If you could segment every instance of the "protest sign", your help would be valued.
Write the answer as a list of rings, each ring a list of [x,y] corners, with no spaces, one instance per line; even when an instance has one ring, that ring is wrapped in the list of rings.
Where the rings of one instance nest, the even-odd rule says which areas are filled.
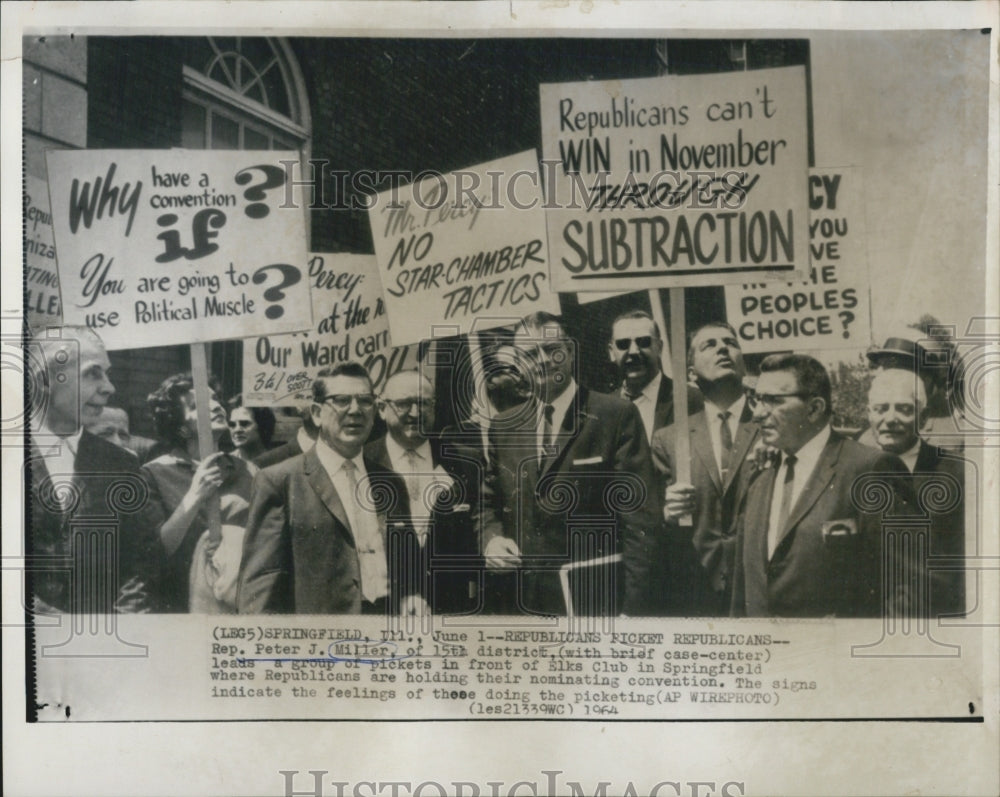
[[[867,346],[871,341],[868,267],[865,246],[866,235],[863,209],[862,172],[856,168],[817,168],[809,171],[810,220],[809,224],[811,269],[805,282],[732,285],[726,287],[727,316],[737,331],[743,351],[753,353],[790,349],[799,350],[820,350]]]
[[[402,345],[432,338],[432,324],[448,326],[450,335],[469,333],[474,321],[477,329],[489,329],[536,310],[558,311],[558,298],[551,292],[544,215],[535,151],[529,151],[448,174],[439,174],[381,193],[368,211],[393,341]]]
[[[23,243],[25,279],[25,307],[27,324],[31,329],[60,325],[62,319],[58,276],[47,185],[44,181],[30,175],[25,175]]]
[[[311,327],[309,289],[301,265],[306,262],[304,215],[293,186],[287,185],[282,161],[298,161],[294,152],[147,150],[66,150],[46,154],[65,323],[86,325],[98,331],[109,349],[138,348],[302,330]]]
[[[319,371],[346,361],[363,363],[371,376],[377,392],[388,377],[397,371],[418,366],[416,346],[393,348],[375,258],[369,255],[314,253],[308,259],[306,277],[311,291],[314,326],[308,332],[280,335],[268,335],[245,340],[243,346],[243,394],[245,403],[254,406],[299,406],[310,401],[312,383]]]
[[[807,260],[806,217],[807,132],[804,70],[798,66],[738,73],[544,85],[540,86],[547,220],[554,291],[614,291],[740,282],[752,275],[803,272]]]

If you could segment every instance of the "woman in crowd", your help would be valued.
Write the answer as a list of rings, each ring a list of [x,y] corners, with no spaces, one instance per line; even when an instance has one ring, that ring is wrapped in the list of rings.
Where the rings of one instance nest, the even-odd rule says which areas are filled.
[[[227,427],[226,415],[213,383],[209,410],[214,450],[201,450],[197,429],[198,411],[191,374],[176,374],[166,379],[147,399],[163,453],[143,466],[150,488],[150,500],[159,503],[166,519],[160,529],[160,538],[167,556],[167,563],[159,592],[159,611],[212,613],[235,611],[235,591],[252,479],[257,469],[251,464],[229,454],[214,451]],[[208,527],[213,501],[220,506],[221,527],[216,533]]]
[[[260,407],[244,408],[241,395],[230,401],[229,434],[234,447],[234,456],[250,463],[270,448],[271,441],[276,425],[276,417],[270,408]]]

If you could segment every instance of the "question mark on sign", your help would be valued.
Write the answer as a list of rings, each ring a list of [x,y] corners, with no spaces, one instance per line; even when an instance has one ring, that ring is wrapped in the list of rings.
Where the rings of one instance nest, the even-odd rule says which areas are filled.
[[[279,284],[266,289],[263,293],[264,300],[271,302],[278,302],[285,298],[285,289],[294,285],[301,281],[301,273],[299,269],[291,265],[285,264],[274,264],[261,267],[253,274],[253,284],[262,284],[268,280],[268,271],[277,270],[281,275]],[[279,304],[273,304],[265,310],[265,316],[273,320],[281,317],[284,313],[284,308]]]
[[[235,182],[239,185],[247,185],[253,183],[255,171],[263,172],[265,178],[263,182],[251,185],[244,192],[244,196],[251,204],[246,205],[245,212],[250,219],[261,219],[267,216],[270,210],[264,202],[268,190],[281,186],[285,183],[286,173],[284,169],[273,165],[262,164],[241,169],[235,176]]]
[[[843,335],[844,338],[849,338],[850,334],[847,328],[849,324],[855,320],[854,314],[848,311],[842,311],[838,314],[842,322],[844,328]]]

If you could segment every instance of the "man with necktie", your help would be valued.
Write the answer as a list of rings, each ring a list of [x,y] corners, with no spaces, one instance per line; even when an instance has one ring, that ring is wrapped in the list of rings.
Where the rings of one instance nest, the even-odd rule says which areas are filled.
[[[517,572],[517,607],[524,613],[559,615],[568,613],[648,615],[652,547],[661,524],[656,498],[651,489],[653,474],[646,435],[637,408],[621,398],[592,392],[576,384],[575,349],[557,316],[537,312],[523,319],[515,334],[515,344],[526,362],[533,400],[498,415],[491,426],[489,468],[484,494],[484,553],[488,569]],[[559,570],[587,561],[602,560],[621,553],[622,568],[583,568],[567,607]]]
[[[147,491],[134,454],[87,431],[86,426],[97,420],[115,389],[109,378],[110,362],[100,336],[85,326],[68,326],[40,331],[29,342],[28,355],[40,357],[39,384],[32,386],[43,393],[32,397],[32,405],[44,409],[44,415],[32,430],[27,476],[31,497],[26,529],[26,552],[29,560],[28,583],[36,611],[52,610],[77,614],[156,611],[152,596],[164,555],[156,532],[162,520],[147,502]]]
[[[759,435],[742,386],[746,371],[736,331],[726,322],[710,322],[697,329],[691,337],[687,356],[689,382],[696,383],[704,398],[704,408],[689,417],[691,464],[691,483],[674,483],[674,425],[655,431],[651,445],[654,464],[665,486],[658,493],[665,496],[664,516],[667,524],[665,559],[671,569],[670,588],[664,592],[663,614],[689,616],[727,616],[730,610],[735,544],[735,513],[747,485],[750,468],[747,457]],[[679,522],[689,515],[693,521],[690,527]]]
[[[254,479],[237,599],[239,613],[348,614],[381,614],[398,612],[404,599],[402,570],[406,565],[405,549],[412,534],[406,490],[399,476],[363,455],[363,448],[374,423],[376,399],[370,377],[362,365],[350,361],[320,372],[312,386],[311,417],[320,431],[315,446],[306,452],[261,470]]]
[[[428,605],[434,613],[466,613],[474,611],[480,603],[479,516],[479,488],[482,478],[482,463],[476,455],[430,436],[435,417],[435,389],[426,377],[415,369],[393,373],[384,385],[378,402],[379,412],[386,425],[387,435],[365,445],[365,456],[398,474],[404,480],[415,537],[413,552],[414,569],[405,576],[415,580],[408,591],[412,594],[406,613],[415,615]]]
[[[735,616],[880,617],[887,604],[883,591],[884,557],[892,554],[883,544],[882,513],[907,514],[910,504],[909,472],[897,457],[866,447],[833,432],[831,425],[831,382],[821,362],[803,354],[770,355],[761,363],[761,375],[749,399],[762,441],[780,451],[778,461],[756,473],[748,489],[745,504],[737,523],[738,534],[732,610]],[[865,489],[865,476],[879,481],[875,488]]]

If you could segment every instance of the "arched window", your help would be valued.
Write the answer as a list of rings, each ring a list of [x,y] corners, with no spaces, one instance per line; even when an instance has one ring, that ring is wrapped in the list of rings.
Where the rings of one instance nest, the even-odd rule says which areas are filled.
[[[267,149],[302,150],[307,147],[309,136],[309,113],[301,74],[287,43],[280,39],[231,37],[188,39],[185,44],[182,138],[182,147],[197,149]]]
[[[277,38],[209,37],[184,40],[182,127],[182,146],[189,149],[260,150],[296,150],[303,164],[308,158],[310,147],[310,115],[304,80],[293,53],[286,40]],[[242,341],[224,341],[211,344],[210,369],[222,380],[224,395],[231,397],[242,391]],[[306,215],[306,246],[308,251],[310,235],[308,220]]]

